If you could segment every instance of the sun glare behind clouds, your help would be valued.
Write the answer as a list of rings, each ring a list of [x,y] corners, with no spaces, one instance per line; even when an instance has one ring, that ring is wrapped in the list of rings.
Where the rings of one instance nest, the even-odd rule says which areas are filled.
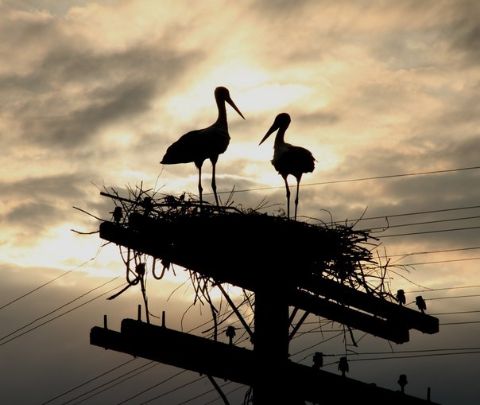
[[[206,127],[216,120],[215,87],[226,86],[246,121],[227,106],[231,139],[228,149],[218,158],[217,181],[222,198],[232,189],[255,190],[232,195],[248,209],[267,198],[276,213],[286,207],[282,178],[272,166],[273,137],[259,147],[258,143],[280,111],[293,117],[284,141],[308,148],[316,159],[316,169],[302,178],[300,214],[329,220],[328,209],[336,221],[359,217],[367,206],[367,216],[422,212],[435,209],[460,208],[452,211],[405,216],[379,223],[394,225],[388,233],[409,233],[478,225],[475,218],[459,221],[458,216],[475,217],[476,210],[463,208],[480,204],[479,178],[475,170],[420,176],[307,186],[311,183],[474,166],[478,164],[480,116],[480,63],[479,40],[480,2],[472,0],[372,1],[233,1],[79,0],[0,0],[0,122],[1,142],[1,268],[11,269],[3,287],[13,296],[23,294],[26,279],[34,289],[39,265],[51,272],[69,269],[95,256],[102,242],[97,235],[79,236],[69,230],[96,231],[99,222],[72,209],[73,204],[108,220],[113,205],[98,193],[105,186],[122,191],[140,184],[163,193],[197,192],[198,175],[193,163],[161,167],[159,162],[168,146],[186,132]],[[39,402],[89,377],[55,353],[62,367],[44,371],[51,384],[37,385],[39,363],[24,355],[21,344],[6,351],[16,368],[29,369],[23,376],[4,368],[7,392],[1,402],[14,404]],[[405,263],[465,258],[473,260],[420,266],[401,274],[426,287],[449,288],[458,280],[459,284],[480,285],[474,249],[412,256]],[[480,362],[461,361],[465,376],[425,360],[429,375],[419,376],[411,389],[418,394],[427,377],[438,380],[448,375],[452,383],[437,386],[440,404],[474,403],[479,394],[473,392]],[[380,241],[393,254],[480,246],[478,229],[389,237]],[[478,337],[478,317],[442,319],[442,323],[469,320],[476,323],[445,327],[439,336],[420,336],[409,348],[463,344]],[[108,245],[83,271],[99,276],[124,275],[124,266],[116,248]],[[388,375],[387,387],[397,389],[388,369],[374,376],[363,364],[353,371],[369,382]],[[6,321],[28,322],[41,298],[31,295],[33,306],[6,316]],[[211,202],[211,164],[206,160],[202,174],[206,199]],[[450,300],[451,310],[477,310],[478,300]],[[81,329],[72,321],[67,328],[82,338],[78,353],[84,354],[87,327]],[[394,275],[391,288],[418,289],[400,276]],[[449,305],[440,300],[430,302],[432,312]],[[394,364],[416,374],[416,368],[406,361]],[[14,385],[30,384],[32,390],[13,390]],[[24,347],[37,348],[36,334]],[[121,400],[112,392],[104,404]],[[451,222],[408,225],[447,219]],[[89,277],[85,283],[95,284],[99,277]],[[460,295],[462,290],[449,290],[448,295]],[[361,222],[358,226],[367,228],[373,223]],[[332,351],[344,350],[341,343]]]

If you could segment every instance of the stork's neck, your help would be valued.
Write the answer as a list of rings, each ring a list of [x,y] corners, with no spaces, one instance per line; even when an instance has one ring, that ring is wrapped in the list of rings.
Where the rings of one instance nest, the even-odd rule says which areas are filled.
[[[216,100],[218,111],[218,117],[215,123],[215,125],[217,125],[223,127],[228,130],[227,116],[226,109],[225,101],[221,99],[217,98]]]
[[[281,146],[285,144],[284,138],[287,127],[280,127],[278,131],[275,138],[274,147],[276,148]]]

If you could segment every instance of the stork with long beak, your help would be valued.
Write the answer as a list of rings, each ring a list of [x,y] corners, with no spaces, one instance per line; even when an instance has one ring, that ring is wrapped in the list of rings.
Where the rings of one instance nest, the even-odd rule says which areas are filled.
[[[198,187],[200,202],[202,204],[202,189],[201,178],[202,166],[205,159],[210,159],[212,166],[212,176],[211,185],[215,198],[216,204],[219,205],[219,201],[216,190],[215,170],[218,156],[226,150],[230,141],[225,103],[230,104],[237,113],[244,119],[243,115],[232,100],[228,89],[224,87],[217,87],[214,93],[218,111],[218,118],[212,125],[206,128],[189,132],[183,135],[175,142],[169,146],[160,164],[173,164],[194,162],[199,172]]]
[[[259,144],[262,144],[273,132],[278,131],[275,138],[274,149],[274,155],[271,162],[274,167],[283,178],[285,183],[287,202],[287,217],[290,217],[290,191],[287,178],[290,174],[295,177],[297,182],[295,204],[295,213],[294,217],[296,220],[297,216],[299,189],[299,185],[303,174],[314,170],[314,165],[315,159],[310,151],[302,147],[289,144],[284,141],[285,133],[291,121],[290,115],[286,113],[282,113],[277,115],[273,124],[262,139]]]

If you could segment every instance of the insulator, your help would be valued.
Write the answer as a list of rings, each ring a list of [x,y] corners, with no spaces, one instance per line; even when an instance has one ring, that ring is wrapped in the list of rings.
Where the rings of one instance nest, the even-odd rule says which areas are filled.
[[[145,273],[145,263],[140,263],[136,266],[135,271],[139,276],[143,276]]]

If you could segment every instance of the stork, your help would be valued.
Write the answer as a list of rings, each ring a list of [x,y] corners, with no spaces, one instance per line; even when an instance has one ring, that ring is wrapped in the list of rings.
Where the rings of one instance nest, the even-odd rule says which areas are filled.
[[[214,93],[218,111],[218,119],[210,126],[203,129],[191,131],[183,135],[175,142],[169,146],[160,164],[173,164],[193,162],[197,168],[199,173],[198,186],[200,201],[202,204],[202,191],[201,178],[202,166],[205,159],[210,159],[212,166],[212,177],[211,184],[215,198],[216,204],[219,205],[219,201],[216,190],[215,171],[218,156],[226,150],[229,144],[230,140],[228,129],[227,116],[225,102],[229,103],[240,116],[245,119],[243,115],[232,100],[228,89],[224,87],[217,87]]]
[[[287,179],[288,175],[293,175],[297,182],[295,204],[295,220],[297,216],[299,189],[299,185],[303,174],[314,170],[314,165],[315,159],[310,151],[302,147],[289,144],[284,141],[285,133],[291,121],[290,115],[286,113],[282,113],[277,115],[273,124],[259,144],[261,144],[274,132],[278,130],[275,140],[274,147],[274,155],[271,162],[274,167],[283,178],[285,183],[287,202],[287,217],[290,217],[290,191]]]

